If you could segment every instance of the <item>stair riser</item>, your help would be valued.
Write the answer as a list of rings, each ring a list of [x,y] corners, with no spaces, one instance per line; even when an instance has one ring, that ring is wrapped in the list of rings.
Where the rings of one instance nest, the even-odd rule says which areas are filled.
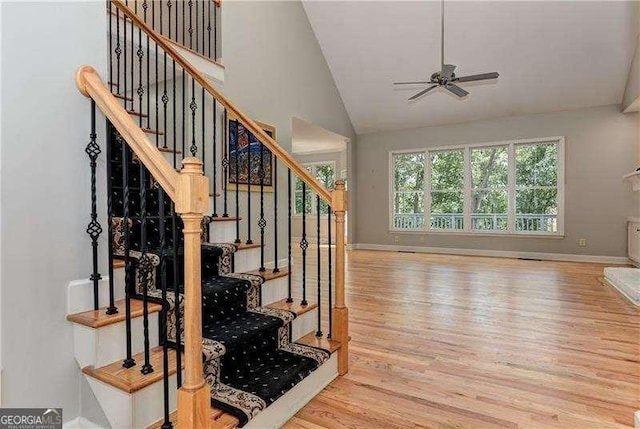
[[[254,270],[260,268],[260,247],[243,250],[237,251],[234,255],[234,272],[240,273],[249,271]]]
[[[73,314],[94,309],[93,304],[93,281],[88,280],[78,280],[70,282],[67,289],[67,314]],[[114,294],[115,300],[124,298],[124,269],[114,269]],[[98,283],[99,293],[99,305],[102,307],[108,305],[109,299],[109,285],[108,276],[105,275]]]
[[[333,380],[338,376],[337,365],[337,353],[333,353],[330,359],[281,397],[245,425],[244,428],[253,429],[280,428],[298,411],[323,389]]]
[[[261,300],[263,307],[274,302],[287,298],[288,292],[288,276],[284,276],[276,279],[270,280],[263,284],[261,290]]]
[[[299,316],[291,322],[292,324],[292,341],[296,342],[295,341],[300,338],[307,334],[311,331],[317,331],[317,307]]]
[[[235,241],[236,235],[236,225],[235,221],[215,221],[210,224],[210,237],[209,241],[213,243],[231,243]]]
[[[95,367],[99,367],[124,358],[126,354],[126,326],[124,321],[94,329],[74,323],[74,348],[76,360],[81,368],[91,365]],[[144,350],[143,317],[132,318],[132,354],[140,353]],[[149,340],[151,349],[159,345],[158,313],[151,313],[149,317]],[[119,310],[124,312],[124,308]]]
[[[160,381],[131,394],[125,392],[91,377],[85,376],[112,428],[144,429],[162,418],[164,413],[163,383]],[[176,410],[177,383],[175,374],[169,377],[169,409],[171,413]]]

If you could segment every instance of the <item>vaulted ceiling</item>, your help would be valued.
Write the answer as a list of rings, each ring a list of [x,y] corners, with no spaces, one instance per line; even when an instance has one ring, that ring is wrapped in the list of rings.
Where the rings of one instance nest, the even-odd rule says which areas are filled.
[[[356,131],[360,133],[462,122],[522,114],[574,109],[621,102],[638,35],[638,1],[581,2],[521,1],[448,1],[445,5],[445,62],[457,65],[457,76],[495,71],[501,74],[496,81],[462,84],[471,94],[460,100],[440,88],[412,103],[406,100],[422,86],[399,88],[392,86],[393,81],[423,81],[440,68],[440,1],[316,1],[304,0],[304,7]]]

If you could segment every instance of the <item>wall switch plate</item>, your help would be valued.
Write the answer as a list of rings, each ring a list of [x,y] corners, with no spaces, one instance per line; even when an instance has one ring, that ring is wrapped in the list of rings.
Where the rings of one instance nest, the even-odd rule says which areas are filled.
[[[418,240],[418,241],[420,244],[424,244],[425,242],[425,238],[424,236],[420,236]]]
[[[587,240],[584,238],[580,238],[578,241],[578,246],[581,247],[586,247],[587,245]]]
[[[393,237],[394,243],[399,243],[400,239],[399,236],[395,235]]]

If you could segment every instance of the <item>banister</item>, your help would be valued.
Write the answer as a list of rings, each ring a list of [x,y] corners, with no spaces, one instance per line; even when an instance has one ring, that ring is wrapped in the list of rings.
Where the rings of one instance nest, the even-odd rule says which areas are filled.
[[[179,54],[177,50],[167,42],[165,38],[150,27],[140,18],[121,0],[112,0],[113,4],[125,14],[134,24],[140,28],[152,39],[196,81],[206,91],[210,94],[231,113],[263,144],[280,160],[289,168],[328,204],[332,205],[332,193],[324,186],[305,168],[272,138],[254,121],[237,107],[212,85],[192,64]]]
[[[77,70],[75,79],[77,87],[83,95],[94,100],[99,109],[104,113],[140,160],[174,202],[177,198],[176,186],[179,178],[179,174],[150,141],[142,129],[135,122],[105,85],[97,71],[93,67],[84,65]]]

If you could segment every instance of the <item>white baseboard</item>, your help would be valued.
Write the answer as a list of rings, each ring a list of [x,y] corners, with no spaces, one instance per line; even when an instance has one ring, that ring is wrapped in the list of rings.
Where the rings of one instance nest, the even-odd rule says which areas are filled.
[[[536,259],[553,261],[584,262],[614,264],[629,264],[629,259],[626,257],[619,257],[592,255],[564,254],[560,253],[525,252],[513,251],[491,250],[469,249],[437,247],[410,246],[390,245],[362,243],[352,244],[352,249],[357,250],[367,250],[400,251],[422,253],[432,253],[471,256],[481,256],[511,258],[517,258]]]
[[[70,421],[63,423],[63,429],[104,429],[103,427],[98,425],[94,423],[89,420],[82,417],[78,417]]]
[[[640,411],[636,411],[634,414],[635,429],[640,429]]]

